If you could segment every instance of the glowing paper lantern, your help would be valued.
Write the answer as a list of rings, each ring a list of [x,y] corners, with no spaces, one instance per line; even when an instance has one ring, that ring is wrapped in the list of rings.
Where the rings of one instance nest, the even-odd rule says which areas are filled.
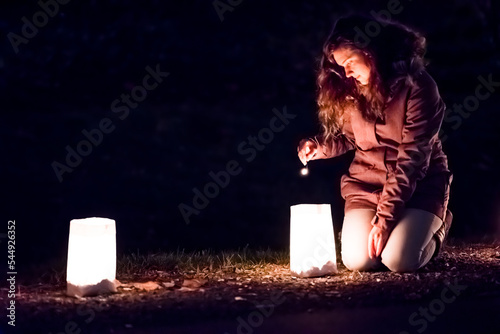
[[[335,242],[333,228],[333,223],[331,215],[331,209],[329,204],[300,204],[291,206],[290,247],[290,268],[293,276],[302,277],[311,277],[337,273]]]
[[[108,292],[116,292],[115,276],[116,272],[116,245],[115,220],[104,218],[87,218],[85,219],[75,219],[70,221],[70,227],[68,249],[67,274],[67,295],[71,296],[80,297],[95,295]]]

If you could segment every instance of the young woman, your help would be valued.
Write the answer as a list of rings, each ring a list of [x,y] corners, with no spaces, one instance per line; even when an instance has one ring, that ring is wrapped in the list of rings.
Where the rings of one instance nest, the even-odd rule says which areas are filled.
[[[304,165],[310,160],[331,158],[355,149],[355,155],[348,172],[341,180],[341,193],[345,201],[345,214],[342,231],[342,261],[350,270],[372,270],[384,265],[392,271],[407,272],[419,269],[437,254],[451,224],[452,216],[447,207],[452,176],[439,137],[445,107],[434,81],[424,68],[425,38],[403,25],[392,22],[381,22],[353,16],[339,19],[324,46],[318,79],[318,114],[323,130],[321,135],[300,141],[297,154]],[[380,28],[377,36],[360,38],[360,32],[370,25],[378,24]]]

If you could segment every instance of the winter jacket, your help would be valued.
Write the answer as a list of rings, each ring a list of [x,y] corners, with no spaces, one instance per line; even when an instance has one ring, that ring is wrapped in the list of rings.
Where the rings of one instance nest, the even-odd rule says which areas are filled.
[[[340,135],[327,142],[319,138],[319,152],[325,158],[335,157],[355,148],[355,155],[348,172],[341,178],[341,193],[346,202],[345,210],[356,208],[373,208],[377,215],[371,223],[387,230],[391,230],[399,220],[404,209],[409,207],[422,209],[433,213],[442,219],[446,211],[449,195],[449,188],[452,178],[439,136],[445,110],[445,106],[439,94],[436,83],[426,71],[423,70],[413,76],[412,81],[401,80],[384,107],[383,117],[373,121],[365,120],[359,111],[353,111],[343,127]]]

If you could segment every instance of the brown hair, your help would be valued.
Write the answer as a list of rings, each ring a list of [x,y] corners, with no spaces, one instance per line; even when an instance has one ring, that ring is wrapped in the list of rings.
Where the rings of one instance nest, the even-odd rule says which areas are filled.
[[[365,119],[372,120],[382,116],[384,106],[388,98],[394,91],[401,79],[405,79],[405,84],[411,84],[413,75],[424,68],[425,38],[416,32],[398,23],[381,21],[360,16],[349,16],[338,20],[324,45],[317,80],[318,92],[317,96],[318,116],[322,127],[324,140],[329,140],[338,135],[345,121],[349,119],[350,110],[354,108],[358,109]],[[360,52],[371,69],[369,83],[365,86],[361,85],[353,78],[347,78],[343,67],[337,64],[333,56],[333,50],[343,47]],[[359,42],[359,35],[369,25],[379,24],[378,34],[371,38],[365,39],[363,44]]]

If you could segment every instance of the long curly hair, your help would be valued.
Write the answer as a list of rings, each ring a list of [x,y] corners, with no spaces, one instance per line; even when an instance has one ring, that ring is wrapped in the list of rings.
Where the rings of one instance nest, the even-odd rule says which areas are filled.
[[[425,65],[423,57],[426,51],[425,37],[401,24],[393,22],[380,21],[362,16],[349,16],[337,20],[331,33],[324,44],[317,79],[318,92],[317,97],[318,115],[323,131],[323,139],[328,140],[334,138],[339,134],[344,123],[349,120],[349,115],[354,108],[358,109],[366,120],[372,120],[383,116],[384,106],[397,87],[402,78],[406,84],[411,84],[413,75],[423,69]],[[333,56],[333,51],[341,47],[361,52],[371,70],[369,84],[362,86],[353,78],[347,78],[343,67],[337,64]],[[371,33],[372,37],[362,35],[369,24],[373,27],[378,24],[378,34]],[[365,39],[360,42],[360,36]]]

